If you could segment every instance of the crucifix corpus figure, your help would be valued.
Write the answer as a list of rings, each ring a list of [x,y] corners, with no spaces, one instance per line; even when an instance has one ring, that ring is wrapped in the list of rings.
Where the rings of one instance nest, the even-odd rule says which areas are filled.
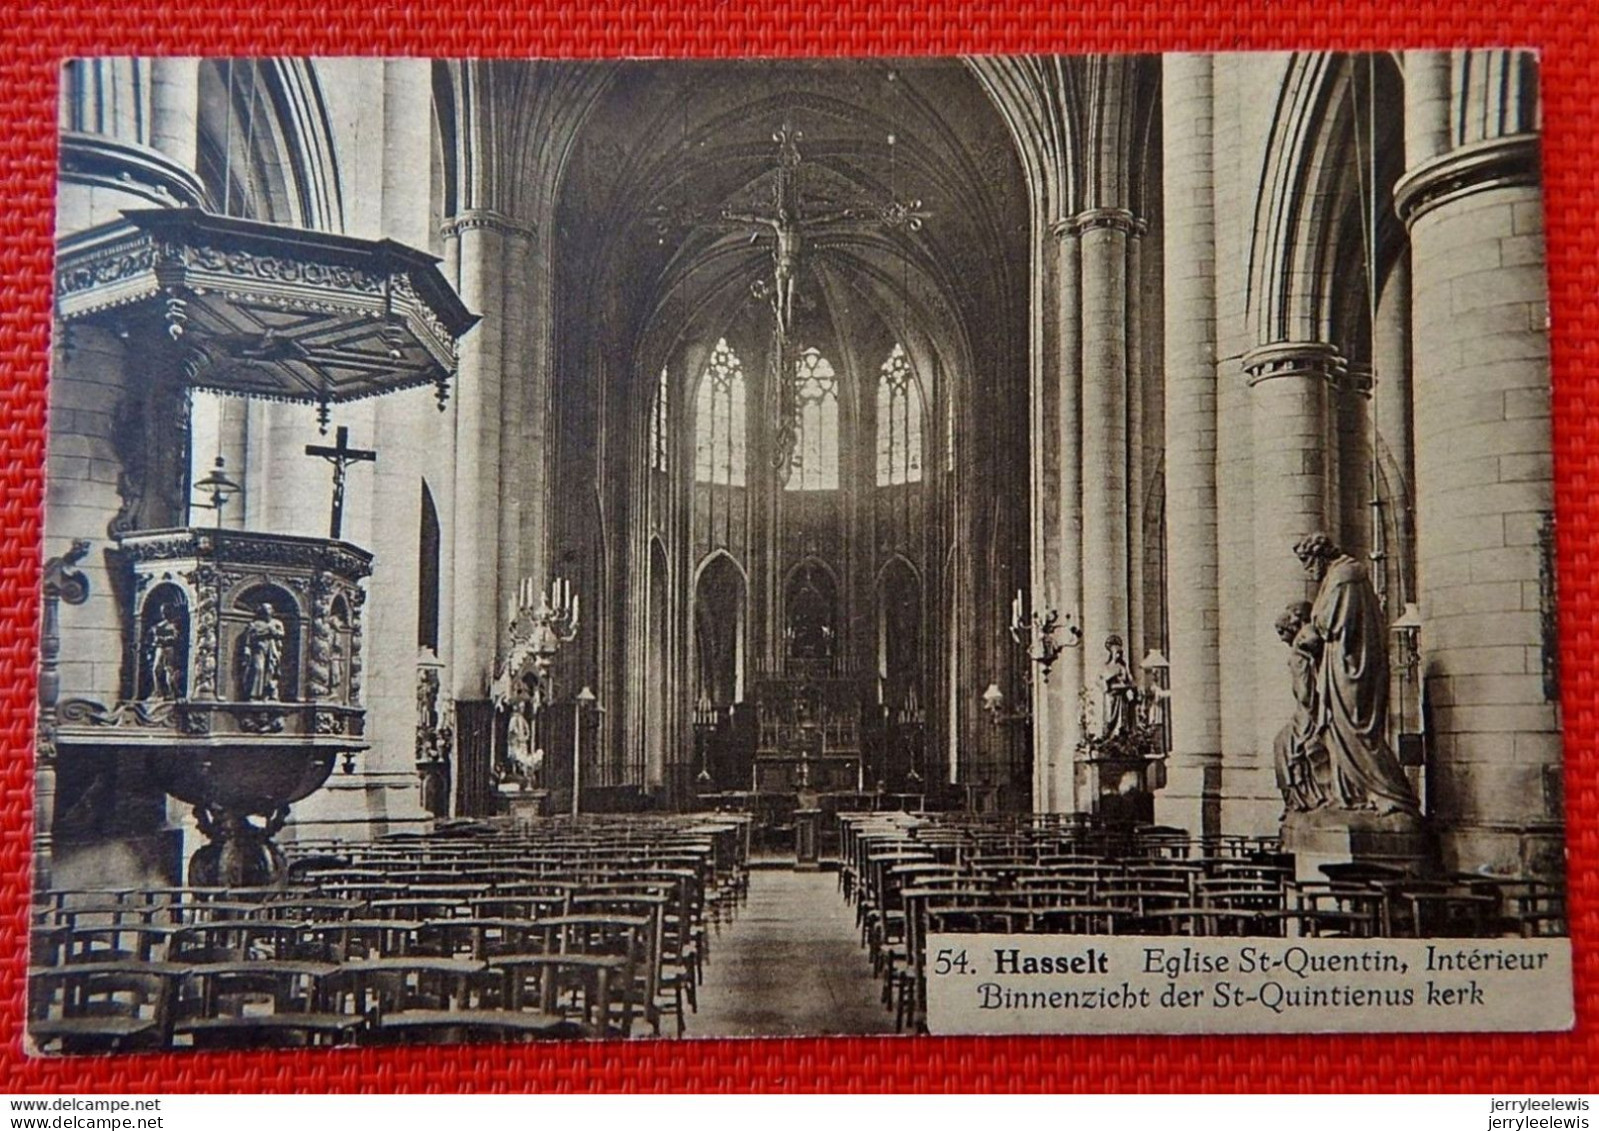
[[[331,446],[313,444],[305,446],[305,455],[325,458],[333,464],[333,488],[329,538],[336,540],[341,538],[343,510],[347,465],[354,462],[375,462],[377,455],[376,451],[351,448],[348,443],[348,427],[340,425],[336,431],[335,444]]]
[[[773,238],[774,284],[770,297],[780,338],[786,343],[793,328],[794,298],[806,237],[848,226],[867,229],[896,226],[896,219],[914,230],[927,215],[919,211],[920,201],[907,206],[891,200],[884,203],[863,201],[859,204],[811,214],[806,212],[799,177],[803,159],[797,145],[804,135],[787,121],[771,136],[780,149],[772,190],[772,211],[767,213],[729,208],[719,214],[723,223],[752,225],[770,230]]]
[[[792,333],[794,297],[800,265],[805,231],[838,225],[842,221],[858,219],[855,210],[846,209],[802,218],[786,203],[779,203],[773,216],[725,209],[721,217],[728,222],[758,225],[770,229],[773,234],[774,285],[771,301],[779,332],[786,341]]]

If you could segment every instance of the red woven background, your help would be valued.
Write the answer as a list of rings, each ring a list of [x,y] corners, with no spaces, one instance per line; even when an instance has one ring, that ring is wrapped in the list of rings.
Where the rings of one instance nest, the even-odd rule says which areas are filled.
[[[1599,927],[1599,714],[1594,710],[1599,583],[1591,572],[1599,545],[1599,510],[1588,489],[1599,464],[1599,413],[1586,414],[1585,393],[1599,394],[1599,241],[1593,222],[1599,163],[1599,1],[1549,0],[1544,4],[1276,1],[1257,14],[1228,0],[1115,3],[1087,12],[1041,1],[1012,4],[772,2],[745,12],[733,4],[698,2],[662,10],[618,0],[477,12],[468,4],[370,2],[351,6],[281,0],[184,6],[170,2],[0,4],[0,200],[0,431],[6,456],[0,469],[0,1046],[0,1091],[705,1090],[838,1090],[1591,1091],[1599,1062],[1599,958],[1591,943]],[[1555,425],[1571,887],[1579,1029],[1560,1035],[1300,1038],[884,1039],[613,1043],[513,1048],[192,1055],[29,1061],[21,1054],[28,878],[39,536],[48,341],[57,64],[63,57],[94,54],[803,55],[1347,48],[1507,44],[1541,48],[1555,384]]]

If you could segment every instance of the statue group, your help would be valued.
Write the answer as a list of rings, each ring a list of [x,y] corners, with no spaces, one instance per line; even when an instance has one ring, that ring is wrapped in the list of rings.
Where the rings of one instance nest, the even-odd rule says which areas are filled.
[[[1364,565],[1343,551],[1321,532],[1302,538],[1293,549],[1310,578],[1320,585],[1314,603],[1290,605],[1274,624],[1278,636],[1289,649],[1288,665],[1294,698],[1294,716],[1276,737],[1274,756],[1277,782],[1289,812],[1306,812],[1324,808],[1419,815],[1417,799],[1386,737],[1390,672],[1386,631],[1378,598]]]

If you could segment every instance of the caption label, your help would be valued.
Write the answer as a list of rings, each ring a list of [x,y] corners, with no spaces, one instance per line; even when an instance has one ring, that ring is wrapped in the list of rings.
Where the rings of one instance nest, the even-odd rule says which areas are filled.
[[[1258,1033],[1449,1031],[1549,1031],[1570,1029],[1574,1024],[1570,942],[1566,939],[1318,939],[1125,937],[962,934],[928,936],[926,954],[928,1028],[933,1034]]]

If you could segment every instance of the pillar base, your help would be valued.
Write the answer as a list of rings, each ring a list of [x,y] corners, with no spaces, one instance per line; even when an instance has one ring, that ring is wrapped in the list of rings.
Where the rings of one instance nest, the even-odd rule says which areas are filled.
[[[1501,876],[1522,877],[1559,882],[1565,879],[1565,830],[1563,825],[1536,823],[1525,825],[1464,825],[1446,826],[1440,832],[1442,861],[1448,870]]]
[[[1186,829],[1195,838],[1214,838],[1221,833],[1221,768],[1219,763],[1197,765],[1172,759],[1167,764],[1166,787],[1154,796],[1154,816],[1156,824]]]
[[[1405,813],[1384,813],[1326,808],[1305,812],[1293,812],[1283,815],[1281,834],[1283,851],[1294,855],[1297,881],[1324,881],[1329,877],[1321,870],[1324,865],[1369,864],[1399,869],[1410,874],[1424,874],[1436,871],[1436,837],[1421,818]]]

